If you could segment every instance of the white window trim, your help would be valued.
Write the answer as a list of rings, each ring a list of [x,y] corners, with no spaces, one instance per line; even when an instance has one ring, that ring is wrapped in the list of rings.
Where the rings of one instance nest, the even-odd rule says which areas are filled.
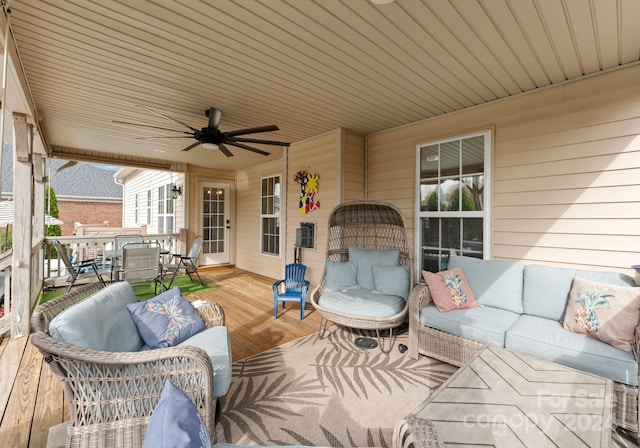
[[[260,205],[259,203],[260,211],[260,254],[267,257],[278,258],[282,258],[282,242],[283,238],[282,229],[282,211],[283,205],[282,201],[283,197],[283,178],[281,173],[266,176],[262,176],[260,180]],[[262,192],[262,180],[276,178],[274,177],[279,177],[280,189],[280,211],[277,215],[265,214],[262,213],[262,201],[263,197]],[[279,242],[278,247],[278,254],[268,253],[264,251],[263,244],[264,233],[263,222],[263,218],[278,218],[280,223],[278,238]]]
[[[493,129],[487,129],[485,130],[466,134],[456,135],[441,139],[423,142],[416,145],[415,182],[415,193],[414,248],[414,271],[417,282],[422,281],[421,270],[421,249],[420,222],[421,218],[432,216],[436,216],[433,211],[424,212],[420,210],[421,204],[420,173],[420,148],[426,146],[440,144],[455,140],[465,139],[479,136],[483,136],[485,140],[484,165],[484,176],[485,180],[484,185],[485,192],[484,201],[484,210],[480,211],[473,211],[465,212],[465,216],[472,217],[483,217],[483,259],[491,259],[491,227],[492,221],[491,217],[492,177]],[[437,212],[437,217],[443,218],[452,217],[460,217],[460,214],[456,212]]]

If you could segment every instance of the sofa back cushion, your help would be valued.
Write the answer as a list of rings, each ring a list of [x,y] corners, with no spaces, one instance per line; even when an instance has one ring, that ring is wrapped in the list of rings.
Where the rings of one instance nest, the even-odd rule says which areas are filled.
[[[527,265],[524,270],[524,293],[523,298],[524,314],[550,319],[559,322],[563,321],[567,301],[574,277],[597,282],[620,286],[635,286],[634,278],[624,274],[609,272],[603,272],[554,267],[538,265]]]
[[[449,269],[460,267],[464,273],[479,305],[499,308],[521,314],[523,313],[523,289],[524,265],[515,262],[496,260],[482,260],[477,258],[462,256],[454,256],[449,259]]]
[[[400,252],[399,249],[370,249],[354,247],[348,247],[349,262],[355,262],[357,265],[357,274],[356,272],[357,283],[360,288],[372,290],[375,289],[372,266],[395,266],[399,265]]]
[[[138,351],[144,344],[135,324],[126,306],[127,304],[136,302],[136,296],[131,286],[126,282],[119,282],[107,286],[86,299],[70,307],[62,312],[52,320],[49,326],[49,332],[52,337],[72,345],[89,349],[116,352],[125,352]]]

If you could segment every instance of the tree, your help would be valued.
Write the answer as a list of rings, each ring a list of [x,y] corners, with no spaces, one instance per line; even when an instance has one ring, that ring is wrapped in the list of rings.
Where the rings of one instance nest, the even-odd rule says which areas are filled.
[[[45,203],[48,209],[47,214],[55,218],[59,218],[59,214],[56,195],[54,189],[50,186],[45,186]],[[45,236],[61,236],[61,229],[59,225],[45,225]],[[54,247],[51,245],[50,249],[51,251],[50,255],[52,259],[53,258],[57,257],[57,253]]]

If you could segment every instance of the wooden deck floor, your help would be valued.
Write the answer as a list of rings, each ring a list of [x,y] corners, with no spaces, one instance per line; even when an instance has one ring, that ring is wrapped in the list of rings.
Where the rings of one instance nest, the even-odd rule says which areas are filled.
[[[64,421],[67,414],[61,385],[42,358],[37,349],[25,337],[11,340],[6,338],[0,342],[0,445],[15,448],[45,448],[49,428]],[[212,298],[220,303],[225,310],[226,322],[231,338],[234,361],[248,357],[297,338],[313,333],[318,329],[320,316],[311,306],[307,306],[304,321],[299,321],[299,305],[290,303],[284,313],[280,307],[278,320],[273,320],[273,297],[271,286],[274,280],[231,267],[220,267],[200,272],[205,282],[217,288],[213,291],[193,295],[200,298]]]

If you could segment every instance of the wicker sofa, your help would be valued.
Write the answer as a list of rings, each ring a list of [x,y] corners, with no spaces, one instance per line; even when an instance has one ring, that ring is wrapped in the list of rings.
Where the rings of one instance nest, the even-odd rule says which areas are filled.
[[[635,279],[623,274],[567,269],[536,265],[525,265],[507,261],[482,260],[461,256],[450,257],[449,268],[461,267],[480,307],[440,313],[432,301],[428,287],[421,283],[412,289],[409,299],[409,355],[416,358],[421,354],[458,366],[462,365],[487,344],[497,345],[608,378],[614,381],[614,403],[613,424],[638,433],[639,428],[638,395],[638,361],[636,353],[640,350],[640,327],[636,327],[634,351],[627,353],[598,340],[573,333],[562,328],[564,310],[574,277],[619,286],[635,286]]]
[[[99,284],[84,286],[37,307],[32,316],[32,325],[35,331],[31,340],[62,383],[69,402],[69,421],[65,423],[67,447],[100,447],[141,446],[151,414],[160,397],[166,380],[170,380],[180,387],[194,402],[211,435],[215,435],[215,421],[217,397],[225,394],[229,387],[231,372],[231,352],[222,308],[214,301],[203,301],[196,309],[206,328],[178,345],[166,348],[148,349],[138,335],[132,333],[136,328],[125,304],[135,302],[136,298],[130,285],[124,281],[101,288]],[[70,311],[75,312],[75,316],[84,315],[88,321],[79,325],[86,334],[85,347],[71,344],[51,335],[52,326],[59,324],[54,319],[58,316],[69,316]],[[77,320],[66,320],[67,330],[77,330]]]

